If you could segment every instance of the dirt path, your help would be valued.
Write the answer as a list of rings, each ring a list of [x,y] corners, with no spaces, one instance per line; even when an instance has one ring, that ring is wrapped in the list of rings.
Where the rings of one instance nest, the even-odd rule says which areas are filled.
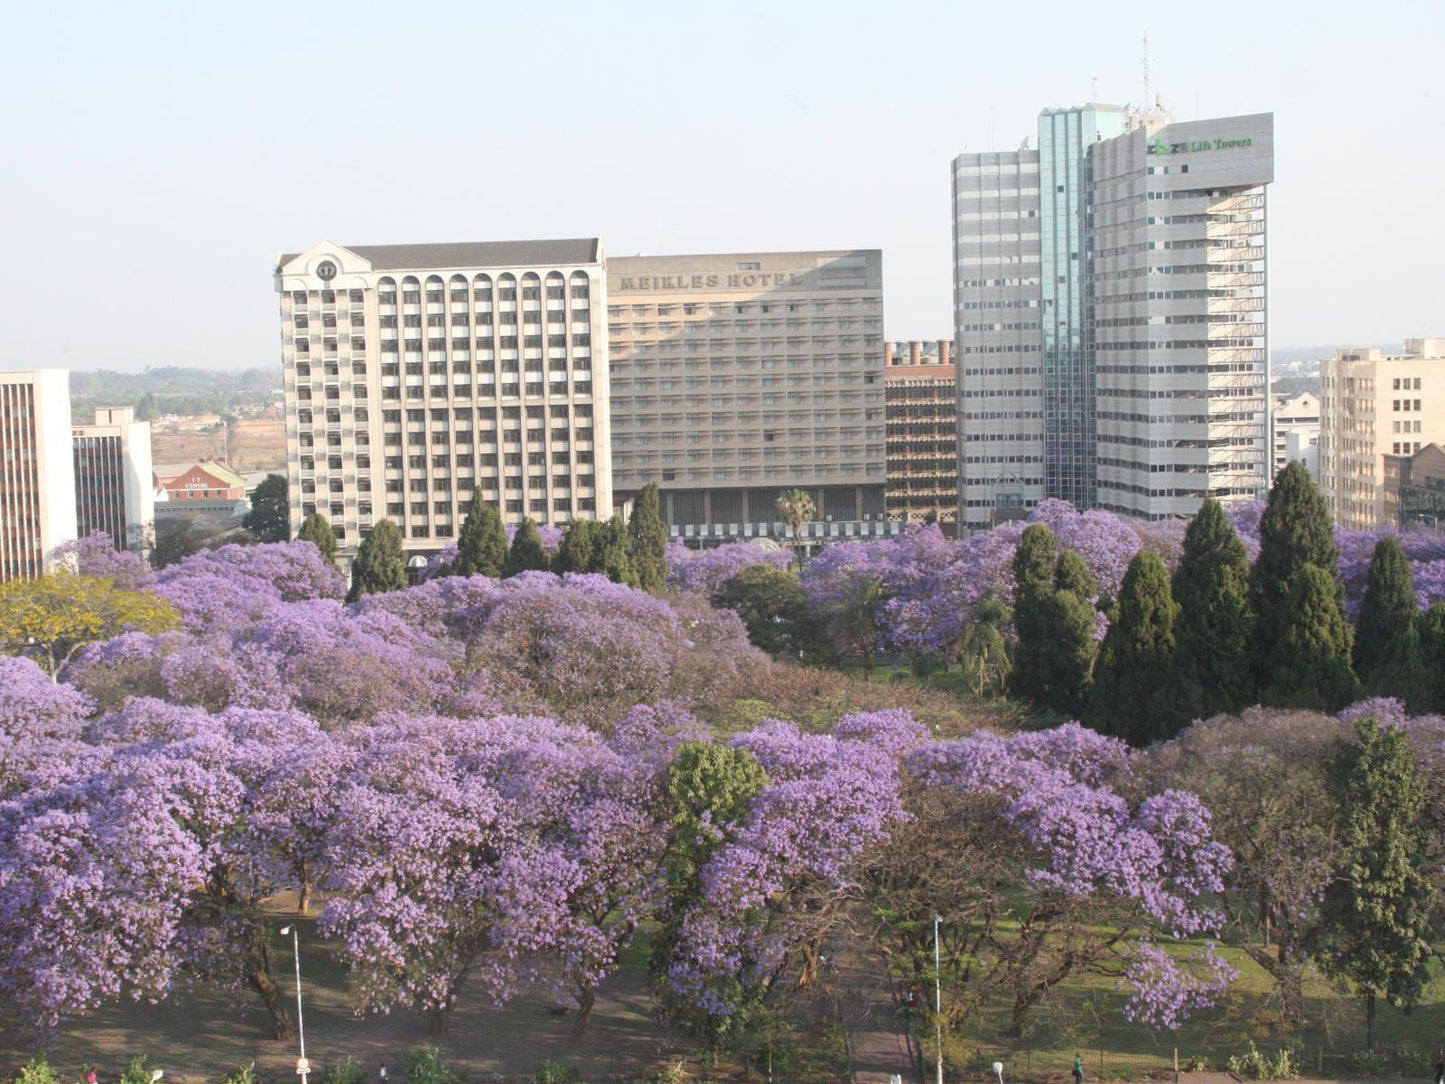
[[[853,1069],[853,1080],[858,1084],[888,1084],[893,1074],[901,1075],[905,1081],[912,1081],[914,1072],[912,1057],[882,956],[862,946],[839,955],[835,982],[840,995],[840,1010],[848,1036]]]

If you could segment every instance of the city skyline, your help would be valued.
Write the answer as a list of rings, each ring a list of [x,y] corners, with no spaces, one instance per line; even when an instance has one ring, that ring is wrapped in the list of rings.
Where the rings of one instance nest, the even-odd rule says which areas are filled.
[[[1363,26],[1333,5],[1302,25],[1289,14],[1258,10],[1219,47],[1208,14],[1125,6],[1107,18],[1053,6],[1025,65],[998,45],[1018,37],[1012,14],[914,3],[886,13],[854,5],[791,4],[694,11],[647,7],[534,14],[442,7],[421,26],[382,18],[380,8],[349,8],[347,20],[265,6],[227,11],[160,5],[19,12],[15,40],[30,42],[0,78],[24,107],[0,121],[6,145],[26,168],[7,171],[0,194],[14,213],[0,227],[10,258],[0,283],[13,317],[0,366],[136,369],[167,364],[235,368],[275,362],[275,300],[265,281],[275,252],[326,238],[370,244],[600,236],[614,255],[878,248],[883,251],[889,339],[932,339],[949,334],[948,164],[958,153],[1018,145],[1041,106],[1144,102],[1143,39],[1148,34],[1151,84],[1180,120],[1270,111],[1279,118],[1278,183],[1271,213],[1273,347],[1386,342],[1408,328],[1429,335],[1442,275],[1428,254],[1445,242],[1445,221],[1426,214],[1440,149],[1410,134],[1429,130],[1434,114],[1428,62],[1445,16],[1423,5],[1383,4]],[[88,298],[82,322],[65,292],[46,289],[78,266],[107,287]],[[174,306],[164,335],[143,332],[134,315],[163,295]],[[1367,162],[1390,173],[1392,215],[1380,215],[1378,183]]]

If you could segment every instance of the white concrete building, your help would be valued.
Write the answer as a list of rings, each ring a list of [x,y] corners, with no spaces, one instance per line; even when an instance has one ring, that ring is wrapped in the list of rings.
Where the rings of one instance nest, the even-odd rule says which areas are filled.
[[[1276,476],[1289,462],[1302,462],[1314,480],[1319,483],[1320,400],[1318,396],[1308,392],[1292,396],[1275,396],[1271,416],[1272,445],[1274,452],[1273,472]]]
[[[1386,507],[1384,456],[1409,456],[1431,443],[1445,443],[1445,339],[1406,339],[1406,351],[1399,355],[1386,355],[1378,349],[1341,349],[1321,367],[1320,483],[1335,523],[1351,529],[1371,530],[1391,523]]]
[[[280,303],[292,528],[313,510],[328,516],[343,553],[353,553],[373,524],[385,516],[400,524],[414,558],[436,551],[454,539],[476,490],[512,524],[528,517],[543,524],[609,516],[612,509],[605,276],[601,241],[592,239],[368,246],[341,246],[328,242],[278,258],[274,280]]]
[[[607,263],[614,487],[619,507],[647,483],[659,484],[665,521],[677,537],[725,538],[777,533],[775,505],[778,495],[799,487],[811,493],[818,520],[806,533],[811,537],[845,537],[886,532],[884,492],[886,474],[881,254],[877,250],[613,257]]]
[[[961,446],[960,521],[964,530],[980,530],[1026,512],[1046,496],[1153,520],[1192,513],[1206,495],[1240,499],[1263,494],[1269,478],[1267,337],[1265,313],[1264,187],[1273,179],[1271,114],[1174,124],[1168,115],[1090,104],[1040,114],[1037,150],[962,155],[953,162],[956,332]]]
[[[54,548],[77,537],[75,482],[72,455],[68,370],[0,371],[0,583],[18,578],[35,579],[48,569]]]
[[[150,422],[135,422],[133,408],[97,408],[94,424],[72,426],[75,480],[77,529],[81,537],[97,530],[107,533],[118,550],[142,550],[153,535],[155,493],[152,469]]]

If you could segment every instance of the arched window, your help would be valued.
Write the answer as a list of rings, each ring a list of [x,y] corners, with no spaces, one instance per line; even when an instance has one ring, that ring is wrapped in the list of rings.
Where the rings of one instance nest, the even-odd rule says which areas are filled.
[[[521,296],[522,301],[539,301],[541,296],[541,279],[535,272],[527,272],[522,277],[521,283],[522,287]]]
[[[442,280],[439,276],[433,275],[428,277],[425,284],[426,297],[427,303],[439,303],[443,301],[443,297],[444,285]]]
[[[468,282],[465,276],[460,274],[455,274],[450,278],[448,287],[451,302],[465,304],[469,299],[469,291]]]
[[[554,271],[549,273],[546,278],[546,296],[548,300],[561,300],[565,298],[565,281],[563,275],[559,272]]]
[[[408,304],[420,304],[421,296],[420,281],[414,276],[407,275],[402,281],[403,303]]]
[[[477,274],[473,281],[474,300],[491,302],[492,298],[492,278],[486,274]]]
[[[575,300],[590,300],[590,280],[587,273],[579,270],[572,273],[570,277],[571,297]]]
[[[515,302],[517,298],[517,286],[515,277],[509,273],[502,273],[497,280],[497,301],[502,302]]]

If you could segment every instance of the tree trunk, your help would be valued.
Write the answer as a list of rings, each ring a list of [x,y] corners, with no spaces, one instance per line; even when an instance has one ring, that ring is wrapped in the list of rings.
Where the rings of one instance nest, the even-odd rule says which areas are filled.
[[[1374,1048],[1377,999],[1376,991],[1372,988],[1366,991],[1366,1051],[1373,1054]]]
[[[444,1008],[434,1008],[429,1011],[429,1030],[430,1034],[439,1036],[447,1033],[449,1025],[449,1011]]]
[[[588,985],[581,988],[578,997],[578,1012],[574,1022],[573,1031],[574,1035],[580,1037],[586,1032],[595,1003],[595,987]]]
[[[299,872],[298,897],[298,907],[300,915],[305,916],[309,914],[310,904],[311,887],[308,864],[303,860],[300,865]]]
[[[294,1036],[291,1020],[283,998],[269,974],[269,961],[262,955],[251,954],[246,969],[246,982],[260,997],[270,1017],[276,1040],[288,1040]]]

